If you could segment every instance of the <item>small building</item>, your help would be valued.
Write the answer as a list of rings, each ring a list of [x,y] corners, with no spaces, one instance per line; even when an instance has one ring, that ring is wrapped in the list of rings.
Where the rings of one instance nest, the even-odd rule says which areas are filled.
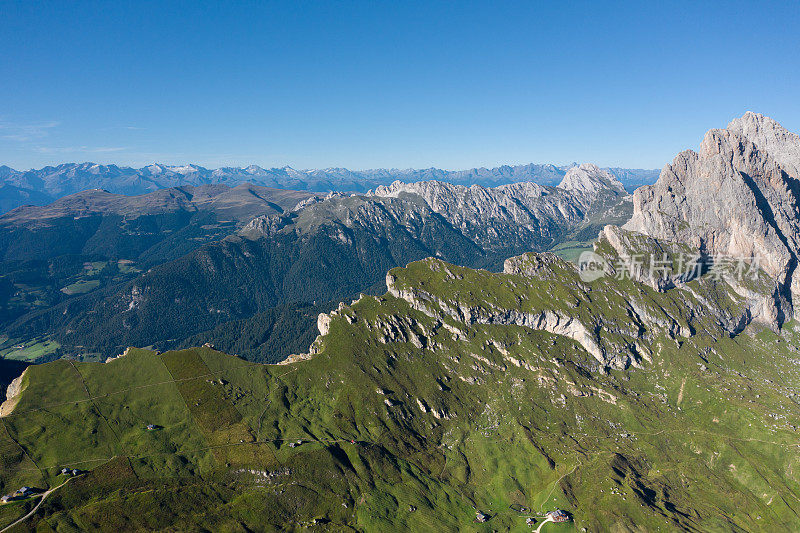
[[[558,509],[546,513],[546,517],[550,519],[551,521],[556,522],[566,522],[570,520],[570,518],[568,514],[562,510]]]
[[[13,500],[22,499],[32,496],[40,492],[30,487],[24,486],[11,494],[8,494],[1,497],[0,500],[3,504]]]
[[[490,518],[489,516],[479,511],[476,511],[476,521],[480,523],[484,523],[485,522]]]
[[[62,468],[60,472],[60,474],[64,475],[68,475],[71,473],[70,469],[66,468]]]
[[[146,427],[146,428],[148,431],[152,431],[157,429],[157,426],[153,424],[148,424]]]

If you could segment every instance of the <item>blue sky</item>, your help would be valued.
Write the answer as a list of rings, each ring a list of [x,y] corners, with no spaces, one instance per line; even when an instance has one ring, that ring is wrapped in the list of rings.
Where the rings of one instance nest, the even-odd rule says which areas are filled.
[[[715,2],[509,2],[126,2],[26,2],[0,2],[0,163],[23,169],[74,160],[139,165],[155,162],[174,164],[290,166],[301,168],[441,167],[450,169],[534,162],[594,162],[604,166],[661,167],[683,149],[697,147],[704,132],[750,110],[770,115],[792,131],[800,131],[800,40],[800,8],[797,3]]]

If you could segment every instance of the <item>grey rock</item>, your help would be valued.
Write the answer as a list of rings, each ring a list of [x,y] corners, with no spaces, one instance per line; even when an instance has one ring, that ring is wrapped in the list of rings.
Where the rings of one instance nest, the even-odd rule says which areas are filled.
[[[777,327],[794,314],[800,289],[800,277],[796,271],[798,250],[800,246],[800,219],[798,211],[800,196],[800,137],[786,130],[773,120],[758,114],[748,113],[729,124],[728,129],[709,130],[697,151],[687,150],[678,155],[671,164],[666,165],[655,185],[642,187],[633,194],[634,215],[624,227],[656,238],[690,244],[705,254],[738,258],[752,258],[775,281],[777,290],[763,301],[754,319]]]
[[[602,203],[602,211],[609,211],[625,201],[627,194],[622,184],[610,173],[590,164],[570,168],[558,187],[543,186],[532,182],[522,182],[487,188],[476,185],[468,187],[437,181],[410,183],[396,181],[388,186],[381,186],[368,193],[369,197],[407,199],[416,197],[423,200],[427,207],[443,217],[451,224],[483,248],[494,250],[509,248],[509,244],[528,243],[532,249],[542,249],[548,241],[553,242],[562,234],[578,227]]]

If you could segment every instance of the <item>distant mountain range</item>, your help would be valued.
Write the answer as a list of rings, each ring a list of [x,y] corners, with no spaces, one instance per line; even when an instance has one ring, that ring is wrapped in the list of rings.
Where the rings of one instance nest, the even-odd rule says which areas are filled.
[[[46,205],[64,196],[91,189],[101,189],[113,193],[127,195],[140,195],[166,188],[208,185],[227,185],[231,187],[244,183],[275,188],[319,192],[343,191],[362,192],[397,181],[408,183],[433,180],[468,186],[475,185],[494,187],[510,183],[529,181],[553,187],[561,182],[568,169],[576,165],[558,166],[547,164],[534,164],[453,171],[434,168],[424,169],[382,169],[355,171],[342,168],[332,168],[317,170],[298,170],[288,167],[266,169],[256,166],[209,169],[197,165],[171,166],[155,164],[140,168],[90,163],[67,163],[20,172],[7,166],[0,166],[0,212],[6,212],[23,205]],[[654,183],[658,175],[658,170],[612,168],[608,170],[618,178],[629,192],[641,185]]]
[[[208,343],[257,361],[277,361],[306,348],[314,336],[317,311],[306,309],[355,297],[360,292],[383,293],[386,270],[431,256],[470,266],[498,270],[507,256],[531,250],[550,250],[562,243],[593,239],[605,224],[626,222],[631,214],[630,196],[612,173],[586,163],[569,169],[557,188],[524,182],[489,188],[430,181],[407,184],[398,181],[360,196],[337,193],[321,195],[241,184],[233,189],[223,185],[183,186],[127,198],[95,189],[69,196],[46,207],[21,207],[0,217],[0,333],[7,338],[0,348],[39,357],[65,354],[101,358],[120,353],[129,345],[165,348]]]

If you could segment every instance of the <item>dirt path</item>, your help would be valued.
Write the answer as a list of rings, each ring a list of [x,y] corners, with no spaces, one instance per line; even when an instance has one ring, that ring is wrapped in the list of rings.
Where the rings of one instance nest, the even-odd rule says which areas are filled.
[[[69,478],[59,485],[53,488],[48,490],[41,494],[41,498],[38,504],[27,514],[21,518],[11,524],[0,530],[0,533],[3,533],[11,529],[15,526],[21,523],[30,517],[34,515],[45,500],[51,493],[68,483],[72,478]]]
[[[555,489],[559,484],[566,476],[570,475],[578,469],[581,465],[581,462],[579,460],[574,467],[569,471],[565,473],[561,476],[554,482],[548,495],[543,501],[542,505],[546,505],[553,493]],[[604,452],[596,452],[599,453],[606,453]]]
[[[536,530],[535,529],[534,533],[540,533],[540,531],[545,524],[553,521],[551,517],[547,517],[542,523],[540,523]]]

